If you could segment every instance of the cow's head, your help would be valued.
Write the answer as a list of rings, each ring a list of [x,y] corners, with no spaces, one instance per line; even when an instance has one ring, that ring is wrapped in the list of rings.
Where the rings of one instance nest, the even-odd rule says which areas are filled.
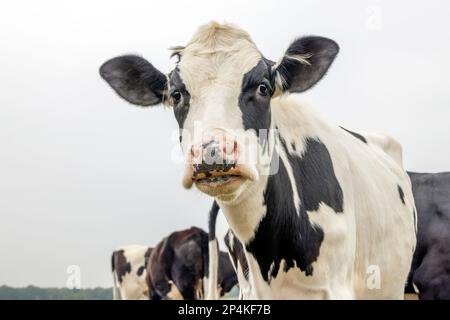
[[[133,104],[143,106],[151,106],[163,103],[172,108],[180,129],[180,142],[187,161],[182,184],[189,189],[194,183],[201,191],[219,198],[234,198],[259,179],[266,164],[259,163],[260,156],[254,154],[267,152],[266,148],[271,145],[270,133],[271,125],[271,100],[282,94],[308,90],[323,77],[338,52],[338,45],[330,39],[310,36],[297,39],[289,47],[278,63],[274,63],[263,56],[246,32],[230,25],[221,25],[214,23],[201,28],[186,46],[174,48],[174,54],[179,58],[176,67],[168,74],[162,73],[146,60],[138,56],[131,55],[116,57],[104,63],[100,69],[101,75],[121,97]]]

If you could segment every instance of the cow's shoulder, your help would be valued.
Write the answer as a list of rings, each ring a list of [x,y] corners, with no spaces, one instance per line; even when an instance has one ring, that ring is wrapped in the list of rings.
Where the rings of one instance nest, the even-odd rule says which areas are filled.
[[[380,149],[385,153],[391,158],[403,169],[403,154],[402,147],[399,141],[393,137],[387,134],[378,132],[373,132],[369,133],[365,132],[357,132],[351,131],[345,128],[341,127],[341,128],[360,140],[367,144],[368,146]]]
[[[400,142],[391,136],[387,134],[381,133],[371,133],[369,134],[365,134],[365,136],[368,141],[369,145],[375,145],[379,147],[387,154],[403,169],[403,152],[402,147]]]

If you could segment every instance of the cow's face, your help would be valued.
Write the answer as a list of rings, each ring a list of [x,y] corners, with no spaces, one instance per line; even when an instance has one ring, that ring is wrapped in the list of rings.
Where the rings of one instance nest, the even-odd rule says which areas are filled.
[[[167,76],[159,71],[143,58],[136,56],[122,56],[107,61],[100,69],[101,75],[115,90],[121,97],[134,104],[144,106],[156,105],[162,102],[172,108],[180,129],[180,142],[186,158],[186,167],[182,184],[189,189],[194,183],[202,191],[213,196],[232,199],[243,192],[263,174],[268,163],[261,159],[271,159],[274,142],[271,121],[271,100],[284,93],[305,91],[319,81],[331,64],[338,51],[338,46],[334,41],[319,37],[305,37],[294,41],[279,62],[275,63],[263,57],[246,32],[232,26],[213,23],[200,29],[186,47],[176,48],[174,53],[180,58],[176,66]]]

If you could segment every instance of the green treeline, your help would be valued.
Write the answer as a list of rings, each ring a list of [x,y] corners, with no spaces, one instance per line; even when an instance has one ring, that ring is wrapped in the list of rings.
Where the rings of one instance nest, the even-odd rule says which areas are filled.
[[[42,288],[33,286],[29,286],[22,288],[16,288],[3,285],[4,286],[0,286],[0,300],[112,300],[112,289],[110,288],[77,289],[57,288]]]

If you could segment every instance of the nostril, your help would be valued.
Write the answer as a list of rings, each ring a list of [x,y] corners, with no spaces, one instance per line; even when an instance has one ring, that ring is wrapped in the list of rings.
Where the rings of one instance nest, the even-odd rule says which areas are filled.
[[[205,150],[204,148],[205,152],[205,156],[207,156],[211,158],[219,157],[221,156],[221,152],[220,149],[217,144],[210,144],[210,146],[209,144]]]

